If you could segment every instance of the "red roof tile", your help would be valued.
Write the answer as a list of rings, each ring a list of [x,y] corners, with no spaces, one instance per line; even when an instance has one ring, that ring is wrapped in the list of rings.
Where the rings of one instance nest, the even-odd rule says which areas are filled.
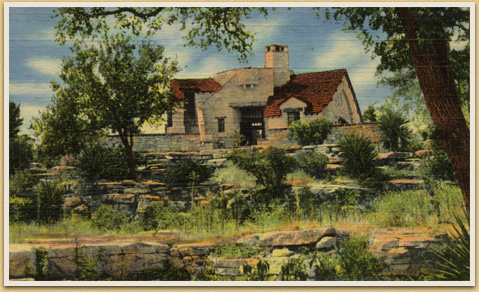
[[[172,92],[176,102],[184,102],[185,97],[184,93],[185,91],[206,92],[216,92],[222,89],[221,85],[217,83],[214,79],[211,78],[207,79],[177,79],[171,81],[171,86]]]
[[[282,86],[274,89],[274,95],[269,97],[267,103],[264,114],[265,117],[276,116],[281,116],[281,112],[280,105],[289,99],[293,97],[306,103],[307,105],[304,113],[307,114],[320,113],[329,104],[341,81],[346,73],[345,69],[340,70],[292,75],[289,82]]]

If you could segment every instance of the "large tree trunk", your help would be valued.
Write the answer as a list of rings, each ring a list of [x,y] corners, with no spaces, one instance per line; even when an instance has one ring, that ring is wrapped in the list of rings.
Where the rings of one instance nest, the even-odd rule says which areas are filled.
[[[469,210],[470,200],[470,135],[468,125],[462,113],[457,90],[450,66],[448,51],[448,42],[442,36],[432,40],[432,46],[420,46],[418,40],[419,25],[417,20],[408,8],[403,7],[396,10],[402,22],[408,41],[419,83],[425,99],[425,103],[432,117],[436,130],[436,141],[439,147],[447,153],[454,166],[463,195],[465,205]]]
[[[131,131],[128,136],[128,132],[129,131],[120,129],[118,130],[120,138],[124,146],[127,157],[128,165],[128,179],[135,180],[136,178],[136,168],[133,151],[134,141],[133,133]]]

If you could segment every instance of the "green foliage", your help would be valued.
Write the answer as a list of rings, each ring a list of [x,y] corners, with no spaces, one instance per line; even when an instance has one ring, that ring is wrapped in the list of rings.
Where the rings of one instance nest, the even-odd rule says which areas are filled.
[[[10,102],[9,105],[9,168],[10,174],[15,174],[16,171],[21,171],[30,167],[30,163],[33,159],[33,139],[26,135],[19,135],[21,125],[23,124],[23,118],[20,117],[20,105],[16,105],[14,102]]]
[[[48,273],[49,261],[48,252],[44,247],[40,247],[36,249],[35,250],[35,280],[38,281],[43,281],[48,280]]]
[[[339,251],[340,263],[340,270],[339,277],[344,280],[356,281],[361,280],[378,280],[380,272],[384,271],[387,266],[384,262],[384,258],[378,258],[373,255],[367,250],[368,246],[368,239],[365,237],[352,237],[347,239],[342,243],[342,247]]]
[[[302,255],[298,257],[294,258],[289,258],[288,261],[281,266],[281,280],[284,281],[304,281],[306,280],[308,276],[307,271],[307,267],[304,259]]]
[[[322,144],[323,142],[331,131],[331,122],[326,119],[320,118],[310,122],[298,121],[293,122],[290,126],[288,130],[288,134],[290,138],[295,140],[302,145],[318,144]]]
[[[406,151],[410,143],[411,137],[411,130],[407,126],[408,120],[404,117],[403,113],[388,107],[383,109],[380,113],[377,123],[378,128],[382,131],[384,147],[392,151]]]
[[[244,275],[246,276],[246,280],[251,281],[263,281],[268,280],[268,273],[270,269],[270,265],[268,261],[261,259],[260,259],[256,265],[256,267],[254,267],[248,264],[245,264],[242,266]]]
[[[82,177],[86,179],[87,181],[92,182],[99,180],[110,180],[115,181],[124,180],[128,175],[128,168],[127,155],[125,149],[122,147],[105,148],[97,144],[88,146],[80,152],[75,163],[79,169]],[[134,154],[136,166],[146,164],[146,160],[139,154],[135,152]]]
[[[166,173],[166,177],[170,183],[186,185],[190,183],[197,184],[206,181],[210,177],[211,173],[208,167],[199,163],[196,161],[190,158],[172,167],[167,169]]]
[[[32,175],[30,171],[28,170],[24,170],[22,171],[18,171],[14,174],[10,176],[9,185],[9,192],[10,196],[18,195],[20,193],[24,191],[32,189],[34,185],[38,182],[38,178]]]
[[[229,136],[232,140],[232,145],[233,149],[236,149],[242,145],[246,137],[245,136],[240,134],[237,130],[236,130],[229,134]]]
[[[233,259],[248,258],[254,257],[260,255],[265,252],[268,248],[258,248],[252,247],[238,243],[221,243],[214,246],[211,251],[211,254],[218,257],[233,258]]]
[[[242,150],[237,150],[231,153],[228,157],[232,162],[240,168],[253,175],[256,179],[258,183],[265,187],[266,191],[275,191],[283,188],[283,182],[285,179],[287,174],[292,172],[296,167],[296,162],[294,158],[286,155],[282,149],[273,147],[269,147],[261,151],[255,149],[252,154]]]
[[[367,109],[363,111],[362,115],[363,119],[365,122],[374,123],[377,121],[377,115],[375,107],[372,105],[368,105],[368,107]]]
[[[117,231],[119,230],[130,221],[130,219],[124,210],[114,210],[111,205],[101,205],[98,209],[94,214],[92,218],[92,225],[100,230],[107,231]]]
[[[376,173],[376,167],[375,158],[378,156],[374,145],[370,139],[358,134],[347,134],[342,137],[338,143],[340,150],[340,155],[344,160],[345,171],[352,177],[357,178],[369,177]]]
[[[176,209],[173,205],[169,205],[167,201],[161,201],[159,202],[153,202],[148,205],[143,215],[142,222],[143,228],[146,230],[158,230],[165,229],[173,223],[175,217]]]
[[[124,7],[113,9],[107,9],[103,7],[83,8],[64,7],[58,9],[55,16],[60,17],[57,27],[57,41],[64,45],[68,38],[80,42],[90,39],[100,38],[113,28],[131,33],[138,37],[143,30],[149,36],[161,30],[164,26],[179,23],[182,31],[188,31],[184,37],[186,45],[206,50],[209,46],[214,46],[219,50],[225,48],[229,53],[234,51],[240,53],[239,60],[246,61],[247,56],[251,54],[254,36],[241,21],[251,18],[254,12],[267,16],[268,12],[266,8],[234,7],[145,7],[138,8],[130,7]],[[108,15],[114,18],[113,23],[107,20]]]
[[[216,168],[212,176],[212,181],[213,181],[219,184],[233,184],[239,188],[246,189],[254,189],[256,186],[256,180],[254,176],[244,170],[239,168],[230,161],[227,161],[225,167],[220,168]]]
[[[470,280],[470,267],[471,263],[470,250],[470,232],[469,234],[470,219],[469,212],[465,210],[465,215],[467,222],[467,224],[459,217],[455,215],[455,224],[451,224],[455,232],[441,241],[445,248],[441,249],[436,249],[432,251],[440,258],[435,263],[438,267],[437,271],[441,280],[464,281]]]
[[[58,221],[62,218],[63,214],[63,207],[65,190],[62,185],[58,182],[54,181],[39,181],[41,182],[34,187],[37,198],[38,206],[38,220],[41,222],[50,224]]]
[[[300,189],[299,190],[297,195],[298,199],[298,204],[300,212],[305,218],[313,218],[315,214],[316,216],[317,209],[316,209],[319,204],[318,201],[315,196],[311,191],[310,187],[307,186]]]
[[[436,146],[433,147],[434,154],[429,156],[424,157],[421,162],[419,170],[422,174],[433,179],[440,180],[444,180],[457,181],[457,176],[455,172],[454,167],[447,154],[443,150]]]
[[[310,262],[309,268],[313,270],[314,274],[315,281],[330,281],[337,280],[339,276],[338,274],[340,270],[340,264],[339,266],[340,259],[336,257],[334,259],[331,255],[318,252],[314,252],[311,257]]]
[[[91,258],[87,257],[84,250],[86,248],[79,245],[77,241],[75,247],[75,252],[74,261],[76,268],[74,275],[74,279],[77,281],[90,281],[101,280],[101,274],[96,271],[96,267],[100,261],[101,255],[101,249],[99,249],[96,255]]]
[[[319,179],[324,176],[324,171],[329,160],[325,154],[312,151],[303,151],[298,153],[295,157],[298,165],[298,168],[302,170],[308,174]]]
[[[37,215],[37,211],[38,207],[36,201],[32,198],[26,198],[14,196],[9,196],[9,219],[10,223],[17,222],[30,222],[34,221],[38,218]]]

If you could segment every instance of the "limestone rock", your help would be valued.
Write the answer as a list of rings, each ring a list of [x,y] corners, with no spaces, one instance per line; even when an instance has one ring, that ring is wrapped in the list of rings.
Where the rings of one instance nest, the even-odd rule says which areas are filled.
[[[319,241],[322,237],[327,236],[336,236],[336,230],[331,227],[324,227],[326,228],[312,229],[301,230],[291,231],[276,231],[259,234],[251,235],[241,239],[237,242],[252,246],[264,246],[268,247],[291,246],[296,246],[314,244]]]
[[[114,204],[130,204],[134,203],[135,199],[135,195],[133,194],[111,194],[107,196],[107,201]]]
[[[332,236],[325,236],[319,241],[318,242],[315,247],[317,249],[315,250],[320,250],[325,251],[333,249],[336,246],[337,242],[337,238]]]

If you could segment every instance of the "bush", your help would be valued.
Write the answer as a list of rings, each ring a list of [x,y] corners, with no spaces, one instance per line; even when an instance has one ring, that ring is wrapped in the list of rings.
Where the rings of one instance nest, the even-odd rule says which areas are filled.
[[[55,181],[42,181],[37,185],[35,187],[35,191],[37,196],[38,210],[38,220],[41,222],[50,223],[54,223],[58,221],[62,218],[63,214],[63,209],[64,197],[65,191],[61,184]]]
[[[373,142],[368,138],[358,134],[347,134],[342,137],[338,143],[340,150],[340,155],[344,160],[345,172],[353,178],[358,178],[369,177],[376,173],[376,166],[375,159],[377,156]]]
[[[17,222],[29,222],[33,221],[37,219],[37,213],[38,207],[34,199],[30,198],[26,198],[14,196],[10,196],[9,201],[9,217],[10,223]]]
[[[130,221],[129,218],[124,210],[115,211],[111,205],[101,205],[98,209],[94,214],[92,220],[92,224],[97,228],[103,231],[117,231],[119,230]]]
[[[286,155],[282,149],[272,147],[268,147],[262,151],[254,150],[252,154],[245,151],[238,150],[229,155],[229,159],[240,168],[253,175],[258,183],[265,187],[269,191],[273,191],[281,189],[287,174],[293,172],[296,167],[296,159]]]
[[[81,176],[89,181],[106,180],[118,181],[127,178],[128,174],[128,162],[126,152],[123,147],[119,147],[105,148],[100,145],[92,145],[82,150],[78,156],[76,165],[80,170]],[[146,160],[139,154],[135,152],[134,155],[136,165],[146,165]]]
[[[174,206],[170,205],[166,202],[161,201],[159,202],[153,202],[147,206],[143,215],[142,222],[143,228],[146,230],[158,230],[165,229],[173,222],[176,213],[176,209]]]
[[[192,159],[188,159],[170,168],[166,172],[166,177],[170,183],[186,185],[186,184],[193,183],[197,184],[206,181],[210,177],[211,173],[207,166],[202,165]]]
[[[375,280],[379,279],[379,273],[383,271],[387,267],[384,262],[384,258],[378,258],[373,255],[367,250],[368,246],[368,239],[365,237],[352,237],[347,239],[342,243],[339,251],[340,263],[340,270],[339,277],[344,280],[356,281],[361,280]]]
[[[302,151],[295,156],[299,168],[308,174],[317,178],[318,179],[323,177],[326,166],[329,161],[328,157],[324,154],[311,151]]]
[[[307,279],[308,275],[307,271],[307,267],[305,263],[305,259],[301,256],[297,258],[290,258],[286,263],[281,266],[281,280],[284,281],[304,281]]]
[[[19,135],[21,136],[14,137],[9,139],[9,163],[10,173],[14,174],[17,171],[21,171],[28,168],[33,159],[33,139],[26,135]]]
[[[295,140],[302,145],[322,144],[323,142],[331,131],[332,123],[326,119],[321,118],[312,121],[309,123],[302,121],[296,121],[291,124],[288,130],[288,134],[290,138]]]
[[[457,181],[457,176],[453,165],[448,156],[446,152],[439,148],[440,147],[434,146],[434,155],[428,156],[422,159],[420,167],[420,172],[424,175],[434,179],[440,180],[444,180]]]
[[[14,174],[10,176],[9,185],[9,190],[10,196],[18,195],[20,193],[27,190],[31,189],[35,186],[34,185],[38,183],[38,179],[34,176],[33,176],[29,170],[25,170],[21,171],[18,171],[14,173]]]

